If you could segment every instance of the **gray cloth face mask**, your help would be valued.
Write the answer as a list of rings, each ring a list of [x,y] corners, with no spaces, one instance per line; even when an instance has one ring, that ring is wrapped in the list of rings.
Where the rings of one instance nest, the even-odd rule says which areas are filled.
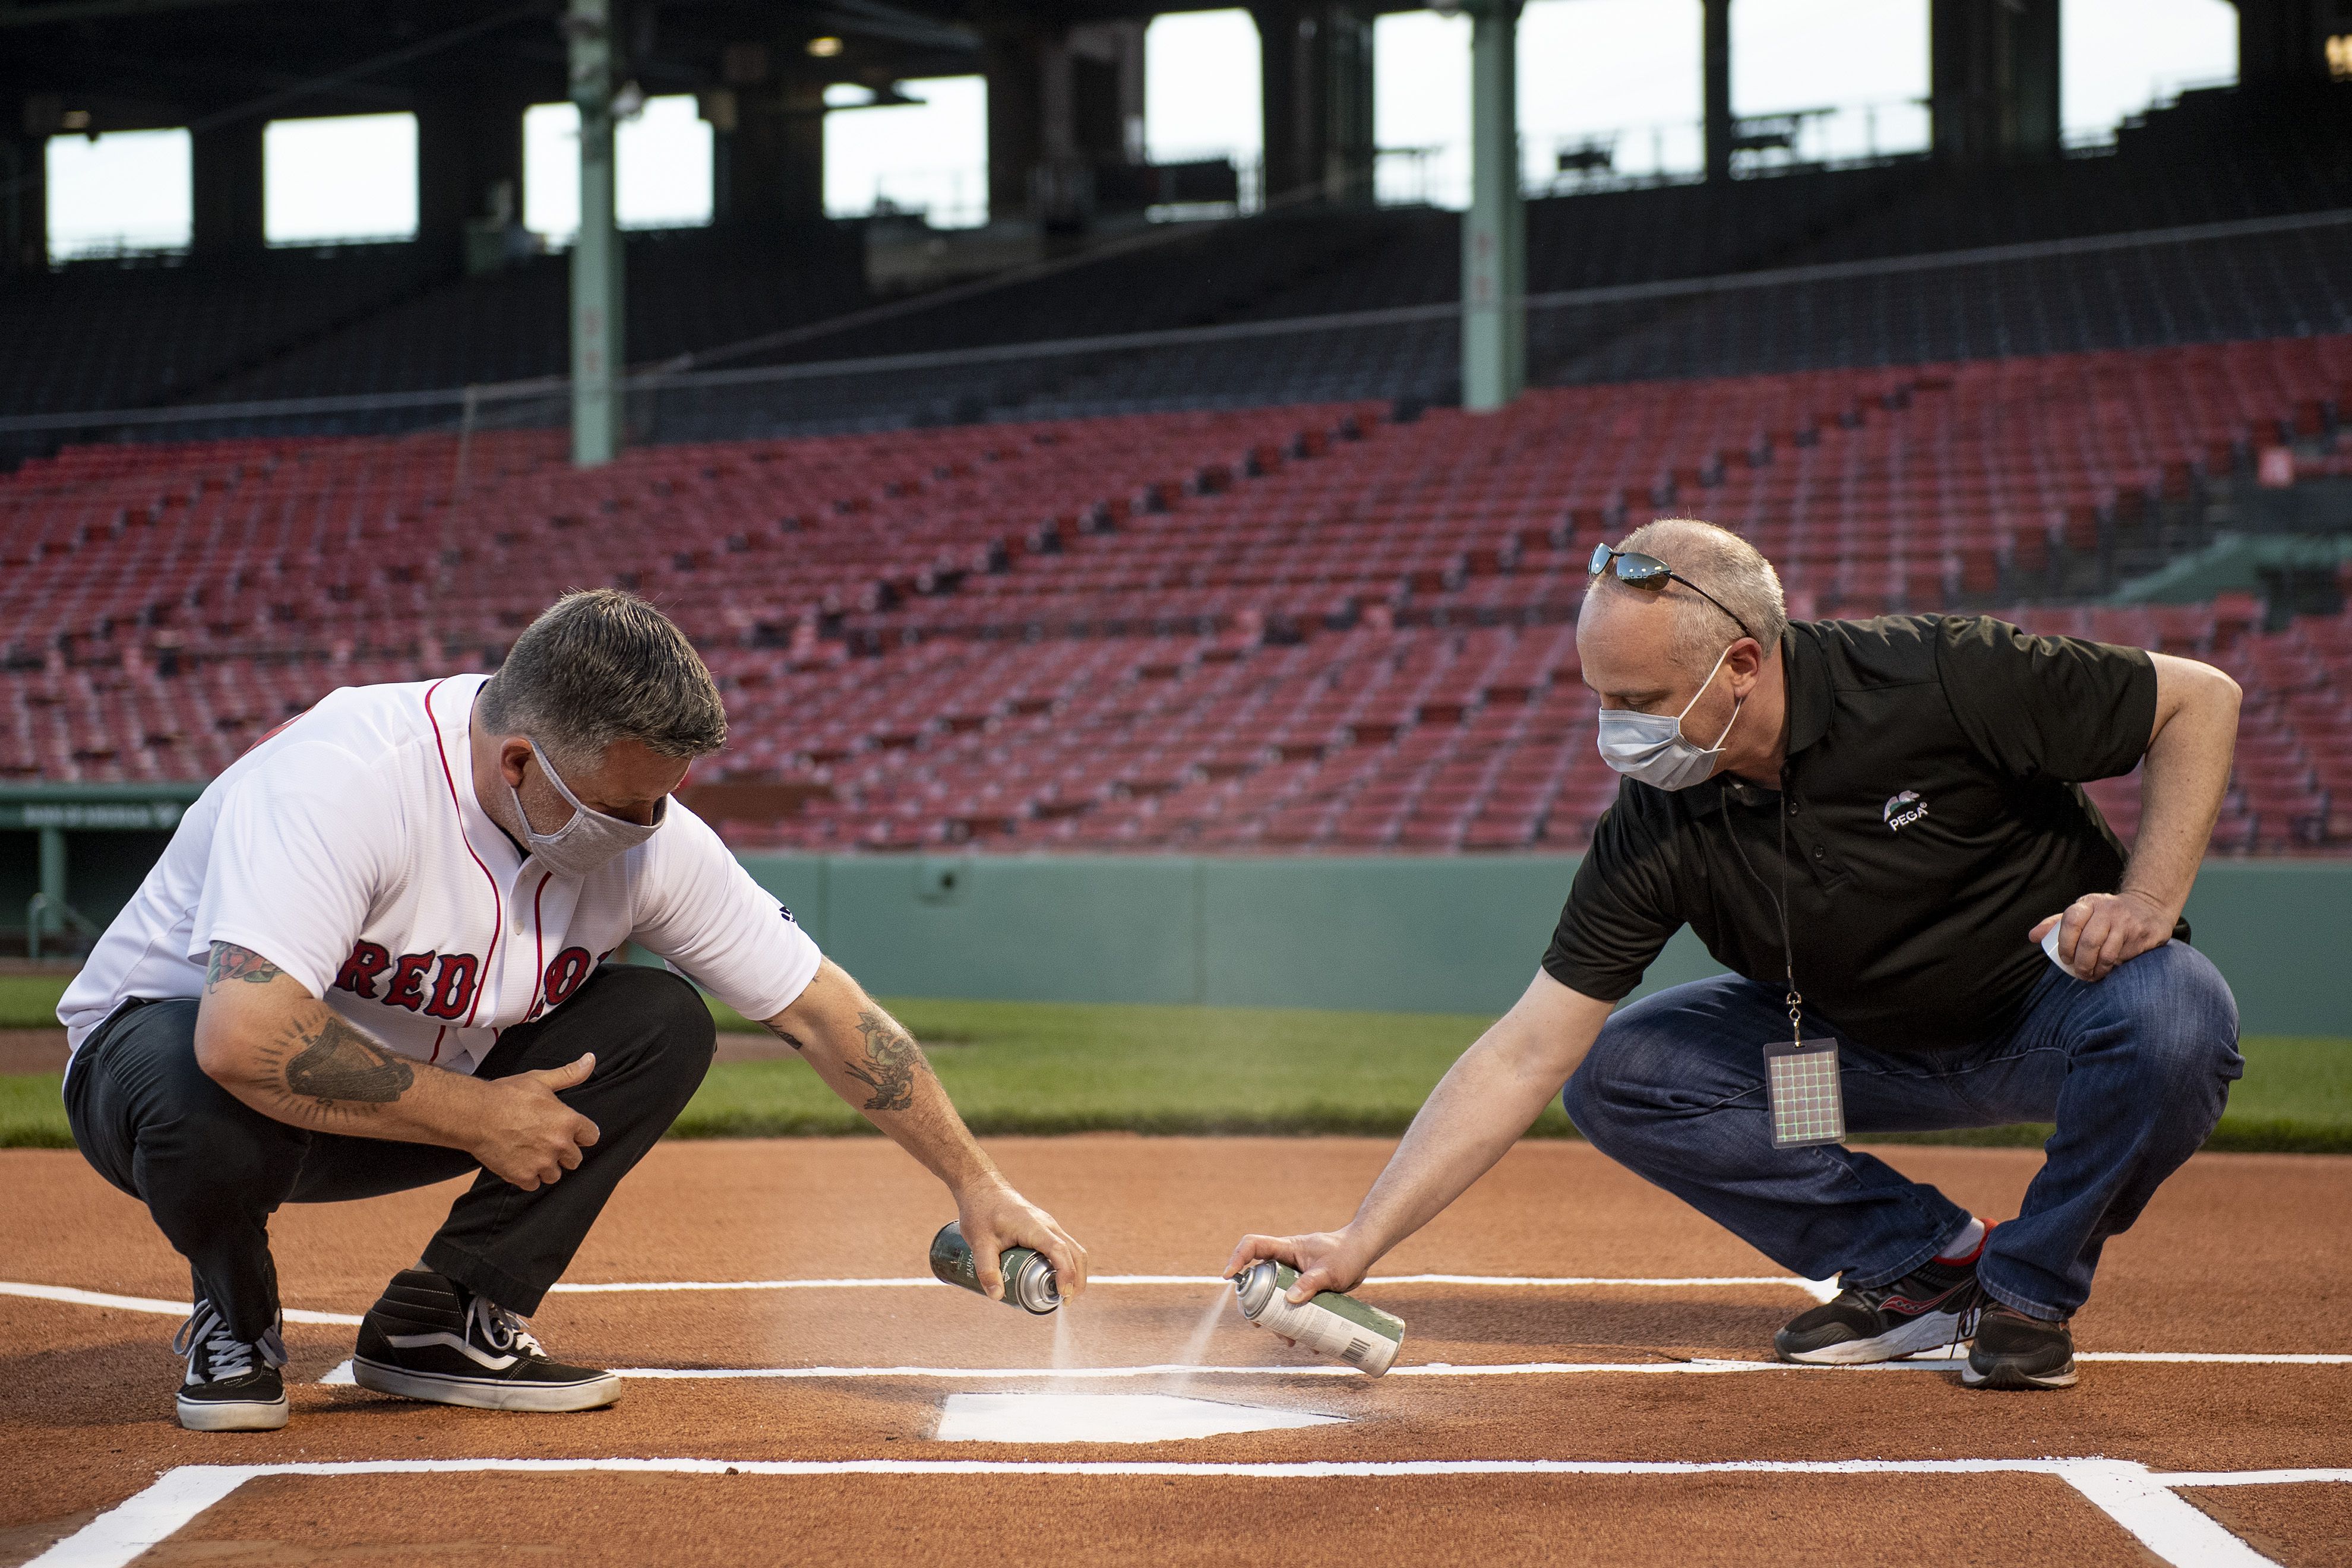
[[[1681,722],[1712,682],[1729,653],[1727,646],[1685,708],[1676,715],[1651,714],[1625,709],[1601,710],[1596,739],[1600,753],[1611,768],[1640,782],[1665,791],[1677,791],[1701,783],[1713,774],[1724,743],[1745,702],[1741,698],[1714,747],[1700,747],[1682,734]]]
[[[525,739],[549,781],[574,811],[563,826],[550,834],[534,829],[513,784],[509,785],[517,816],[522,824],[530,856],[559,877],[582,878],[602,868],[618,856],[646,842],[667,819],[667,795],[656,805],[652,823],[638,825],[586,808],[572,794],[535,742]]]

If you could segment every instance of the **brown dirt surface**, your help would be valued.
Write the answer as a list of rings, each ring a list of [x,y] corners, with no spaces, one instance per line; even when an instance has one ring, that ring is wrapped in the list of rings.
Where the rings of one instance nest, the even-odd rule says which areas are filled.
[[[1732,1477],[1515,1478],[1507,1487],[1476,1477],[1286,1481],[1233,1479],[624,1477],[564,1477],[560,1517],[547,1513],[547,1480],[510,1477],[273,1477],[251,1483],[141,1560],[142,1568],[359,1563],[401,1568],[513,1560],[582,1568],[598,1565],[887,1563],[970,1564],[977,1542],[1056,1557],[1069,1542],[1087,1562],[1225,1565],[1256,1549],[1301,1565],[1464,1562],[1528,1563],[1719,1563],[1750,1558],[1761,1543],[1785,1561],[1875,1561],[1888,1540],[1942,1540],[1957,1514],[1971,1518],[1968,1538],[1937,1560],[1996,1566],[2063,1556],[2071,1568],[2142,1568],[2148,1559],[2131,1538],[2053,1477]],[[346,1521],[352,1511],[391,1522],[356,1551]]]
[[[8,1075],[62,1072],[69,1054],[66,1031],[61,1028],[42,1029],[0,1028],[0,1074]]]
[[[172,1422],[169,1317],[0,1296],[0,1563],[21,1562],[175,1465],[402,1458],[685,1457],[737,1459],[1283,1460],[1999,1458],[2095,1455],[2198,1471],[2352,1464],[2352,1367],[2089,1363],[2075,1391],[2031,1396],[1969,1393],[1946,1371],[1780,1369],[1731,1374],[1606,1373],[1480,1377],[1200,1376],[1072,1383],[1079,1392],[1170,1392],[1347,1415],[1348,1425],[1143,1445],[934,1443],[940,1400],[951,1391],[1040,1388],[982,1369],[1172,1361],[1208,1316],[1211,1365],[1312,1365],[1253,1329],[1209,1286],[1107,1286],[1046,1321],[940,1288],[553,1294],[535,1322],[555,1354],[619,1367],[927,1367],[975,1369],[971,1378],[635,1380],[613,1410],[552,1418],[413,1405],[316,1381],[350,1352],[350,1328],[289,1325],[294,1423],[281,1434],[190,1435]],[[503,1476],[266,1477],[203,1514],[146,1562],[454,1562],[553,1545],[573,1562],[931,1560],[980,1540],[1080,1541],[1109,1561],[1192,1562],[1275,1521],[1304,1563],[1485,1555],[1502,1561],[1739,1561],[1803,1551],[1849,1561],[1966,1510],[1987,1562],[2146,1560],[2099,1511],[2052,1477],[1425,1477],[1314,1480],[1197,1478]],[[2352,1159],[2209,1153],[2194,1159],[2105,1256],[2097,1296],[2075,1324],[2084,1351],[2352,1352],[2346,1307]],[[665,1143],[623,1187],[568,1277],[574,1283],[914,1276],[950,1205],[929,1176],[880,1140]],[[1102,1136],[992,1142],[1005,1173],[1089,1246],[1095,1273],[1213,1274],[1241,1231],[1321,1227],[1343,1219],[1390,1150],[1378,1140],[1165,1140]],[[1622,1277],[1774,1276],[1782,1269],[1581,1144],[1528,1142],[1381,1271]],[[1408,1321],[1403,1363],[1667,1363],[1692,1356],[1764,1359],[1771,1330],[1811,1300],[1789,1287],[1537,1289],[1373,1283],[1363,1294]],[[111,1190],[70,1151],[0,1151],[0,1279],[184,1300],[188,1276],[135,1202]],[[287,1305],[356,1314],[419,1249],[457,1186],[353,1205],[282,1209],[273,1227]],[[2352,1487],[2209,1489],[2196,1500],[2284,1563],[2343,1563]],[[2039,1160],[2033,1152],[1907,1147],[1883,1152],[1986,1215],[2011,1214]]]
[[[2180,1493],[2252,1547],[2286,1568],[2352,1568],[2352,1487],[2338,1482],[2249,1486],[2185,1489]]]

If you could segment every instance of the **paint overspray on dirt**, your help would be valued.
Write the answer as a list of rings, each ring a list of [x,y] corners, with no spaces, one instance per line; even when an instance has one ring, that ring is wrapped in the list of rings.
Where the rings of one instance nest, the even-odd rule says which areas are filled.
[[[1198,1319],[1185,1344],[1171,1360],[1176,1364],[1188,1368],[1201,1367],[1209,1343],[1230,1310],[1231,1289],[1221,1281]],[[1171,1391],[1180,1394],[1190,1393],[1199,1380],[1196,1373],[1187,1372],[1179,1377]]]
[[[1076,1325],[1076,1313],[1070,1301],[1066,1299],[1059,1309],[1053,1313],[1054,1324],[1051,1365],[1056,1373],[1063,1373],[1086,1364],[1079,1348],[1080,1333]],[[1055,1378],[1053,1386],[1057,1389],[1066,1389],[1076,1385],[1068,1378]]]

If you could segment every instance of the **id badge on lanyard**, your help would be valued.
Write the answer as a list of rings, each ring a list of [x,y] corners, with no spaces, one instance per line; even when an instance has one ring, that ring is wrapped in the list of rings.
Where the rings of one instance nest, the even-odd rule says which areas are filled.
[[[1836,1040],[1829,1038],[1798,1038],[1764,1047],[1774,1148],[1789,1148],[1843,1142],[1845,1133]]]
[[[1789,910],[1786,796],[1788,781],[1783,773],[1782,804],[1775,805],[1780,829],[1780,887],[1774,903],[1783,943],[1790,1039],[1763,1047],[1774,1148],[1791,1148],[1843,1142],[1845,1132],[1837,1041],[1833,1038],[1806,1038],[1802,1033],[1802,998],[1795,981]],[[1750,876],[1762,885],[1727,821],[1726,831]]]

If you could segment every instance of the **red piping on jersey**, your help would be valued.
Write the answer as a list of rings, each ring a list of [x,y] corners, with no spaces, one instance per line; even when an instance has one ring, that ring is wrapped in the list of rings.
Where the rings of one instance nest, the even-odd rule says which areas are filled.
[[[526,1021],[531,1016],[541,997],[545,972],[543,948],[543,930],[541,914],[541,903],[545,887],[551,879],[551,873],[544,874],[534,893],[533,909],[535,948],[533,991],[525,1016]]]
[[[437,1063],[438,1053],[446,1033],[446,1025],[442,1025],[436,1031],[436,1037],[427,1063]]]
[[[482,994],[495,976],[495,952],[503,927],[502,896],[495,879],[472,846],[464,827],[463,816],[438,721],[430,705],[434,697],[447,677],[432,684],[424,697],[425,710],[436,734],[436,747],[461,836],[469,855],[490,885],[494,900],[494,922],[492,939],[483,961],[483,975],[476,989],[464,1026],[472,1027]]]

